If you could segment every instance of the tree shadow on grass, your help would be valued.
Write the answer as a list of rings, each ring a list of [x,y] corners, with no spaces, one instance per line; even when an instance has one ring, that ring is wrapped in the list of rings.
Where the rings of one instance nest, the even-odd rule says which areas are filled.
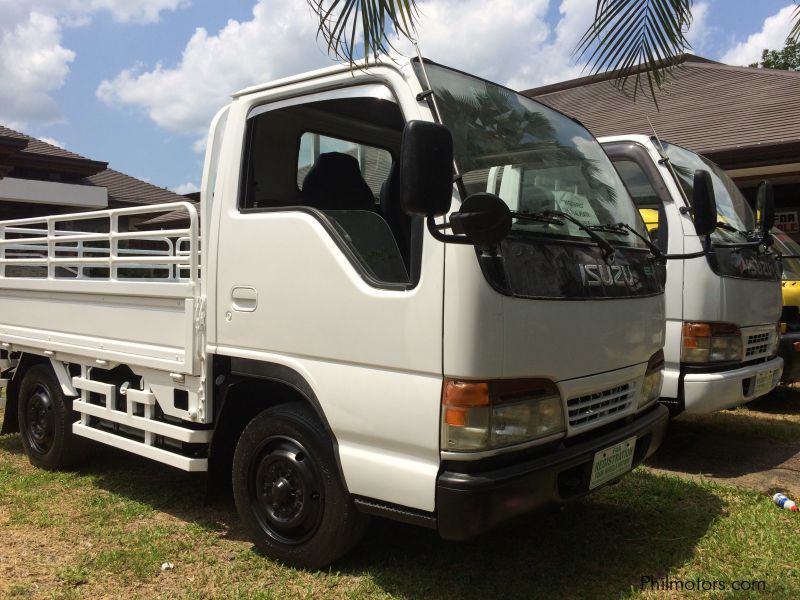
[[[605,488],[584,499],[569,504],[561,511],[535,512],[465,544],[442,541],[435,531],[374,518],[362,543],[331,567],[332,571],[367,578],[383,591],[404,597],[435,598],[556,597],[568,598],[617,597],[639,587],[643,577],[662,578],[691,558],[697,544],[722,511],[722,501],[702,485],[674,477],[656,476],[640,468],[617,485]],[[89,478],[96,487],[216,531],[224,530],[224,538],[246,541],[231,500],[206,503],[206,477],[184,472],[103,446],[78,474]],[[0,450],[22,453],[18,435],[0,439]]]
[[[800,388],[796,387],[783,386],[779,386],[769,394],[747,404],[747,408],[752,411],[770,414],[791,415],[800,415]]]
[[[676,478],[660,476],[639,469],[618,484],[565,507],[561,512],[534,513],[467,543],[442,542],[436,532],[376,519],[363,543],[335,566],[346,573],[370,576],[384,591],[406,597],[442,598],[547,597],[572,598],[613,598],[639,588],[643,577],[662,578],[691,558],[698,542],[721,513],[722,501],[704,486]]]
[[[793,461],[800,452],[800,423],[788,422],[776,423],[758,419],[748,419],[746,415],[722,412],[712,415],[697,417],[682,417],[672,421],[659,451],[647,461],[648,466],[659,469],[693,475],[703,475],[725,479],[749,476],[774,469]],[[759,436],[772,433],[773,428],[780,428],[787,439],[773,439]]]
[[[107,446],[92,443],[92,451],[86,463],[73,471],[78,475],[88,478],[93,486],[173,516],[183,521],[195,523],[216,531],[224,530],[224,538],[243,541],[247,539],[239,524],[232,498],[224,497],[212,502],[207,501],[207,476],[203,473],[190,473]],[[24,452],[19,434],[0,437],[0,450],[23,456]]]

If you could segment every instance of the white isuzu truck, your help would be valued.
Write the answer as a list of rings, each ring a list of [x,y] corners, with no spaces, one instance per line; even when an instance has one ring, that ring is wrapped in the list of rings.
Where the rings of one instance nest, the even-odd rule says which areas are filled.
[[[213,119],[208,139],[199,217],[189,203],[0,222],[0,341],[8,399],[3,432],[18,430],[32,464],[51,470],[73,464],[84,453],[86,438],[188,471],[207,471],[212,486],[231,486],[241,518],[258,549],[291,565],[325,566],[356,544],[370,514],[436,528],[444,539],[464,540],[528,510],[578,497],[619,478],[659,447],[669,414],[658,402],[663,374],[664,299],[652,252],[641,238],[594,226],[626,221],[644,238],[646,230],[623,184],[596,140],[575,121],[505,88],[438,65],[414,60],[402,68],[392,63],[359,68],[335,67],[245,89]],[[526,181],[511,206],[485,189],[493,166],[525,164]],[[157,231],[146,229],[155,212],[184,211],[186,226]],[[539,201],[557,197],[561,210],[544,210]],[[591,228],[581,221],[583,214],[597,217]]]
[[[705,259],[669,261],[666,265],[666,304],[665,379],[661,399],[675,413],[708,413],[740,405],[770,392],[781,379],[783,361],[778,355],[781,309],[781,269],[778,256],[771,248],[770,230],[774,216],[771,191],[766,181],[759,190],[761,209],[759,223],[739,190],[721,168],[704,157],[679,146],[643,134],[600,138],[601,143],[616,167],[643,216],[653,244],[666,253],[691,253],[709,246]],[[697,232],[692,214],[695,209],[691,201],[697,170],[705,170],[712,180],[717,209],[716,230],[707,238]]]

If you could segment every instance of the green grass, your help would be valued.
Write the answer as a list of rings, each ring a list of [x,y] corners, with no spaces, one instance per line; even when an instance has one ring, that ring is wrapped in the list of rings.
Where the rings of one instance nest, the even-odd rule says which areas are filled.
[[[469,543],[445,543],[432,531],[375,519],[363,543],[326,572],[308,572],[281,566],[253,552],[241,530],[231,503],[204,504],[205,479],[102,448],[89,465],[74,473],[51,473],[32,469],[22,453],[18,435],[0,437],[0,597],[89,598],[104,596],[140,598],[441,598],[548,597],[571,598],[677,597],[672,593],[638,589],[643,576],[687,580],[764,580],[767,592],[738,592],[735,598],[800,597],[800,523],[798,515],[777,509],[769,498],[747,490],[657,474],[641,467],[620,483],[567,506],[563,511],[533,514]],[[162,572],[161,563],[170,561],[175,569]],[[711,597],[711,593],[685,593],[687,597]]]

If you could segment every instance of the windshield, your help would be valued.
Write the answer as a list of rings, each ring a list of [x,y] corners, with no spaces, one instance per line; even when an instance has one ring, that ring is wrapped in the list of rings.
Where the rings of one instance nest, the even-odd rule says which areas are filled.
[[[774,239],[774,244],[773,249],[783,256],[800,256],[800,245],[785,233],[777,228],[773,228],[771,232]],[[783,268],[782,279],[787,280],[800,280],[800,259],[796,258],[782,258],[782,264]]]
[[[501,197],[512,211],[534,215],[564,213],[591,227],[614,245],[644,248],[640,239],[626,231],[603,230],[602,226],[624,222],[646,236],[644,226],[620,178],[597,141],[582,126],[559,113],[508,89],[443,67],[426,62],[426,68],[442,119],[453,135],[455,159],[467,194],[489,191]],[[590,233],[566,218],[533,220],[515,218],[512,233],[592,243]],[[417,61],[414,66],[423,82],[424,78]]]
[[[747,231],[755,230],[755,219],[753,213],[742,194],[736,185],[719,166],[702,156],[678,146],[662,142],[662,147],[674,170],[680,184],[690,202],[693,196],[694,172],[699,169],[708,171],[712,179],[718,215],[719,226],[712,236],[712,241],[727,242],[742,242]],[[654,141],[658,147],[658,142]]]

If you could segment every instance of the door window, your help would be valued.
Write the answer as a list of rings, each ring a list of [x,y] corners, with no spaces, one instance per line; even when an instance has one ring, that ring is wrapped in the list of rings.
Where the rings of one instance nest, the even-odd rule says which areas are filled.
[[[339,97],[340,91],[313,95],[314,101],[277,104],[273,111],[268,104],[253,110],[247,124],[245,159],[240,191],[239,209],[243,212],[284,211],[303,211],[317,218],[342,251],[367,282],[380,287],[409,289],[418,278],[414,267],[421,255],[421,236],[411,237],[412,221],[398,206],[397,178],[393,168],[393,156],[398,155],[405,122],[398,105],[386,94],[378,96],[359,96],[351,89]]]

